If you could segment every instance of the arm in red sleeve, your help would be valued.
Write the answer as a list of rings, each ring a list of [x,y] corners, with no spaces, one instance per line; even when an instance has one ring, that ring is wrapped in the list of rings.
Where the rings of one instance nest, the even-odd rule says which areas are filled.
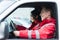
[[[55,24],[51,23],[43,25],[40,29],[36,30],[21,30],[19,36],[23,38],[44,38],[42,39],[48,38],[52,38],[54,34],[55,28]]]

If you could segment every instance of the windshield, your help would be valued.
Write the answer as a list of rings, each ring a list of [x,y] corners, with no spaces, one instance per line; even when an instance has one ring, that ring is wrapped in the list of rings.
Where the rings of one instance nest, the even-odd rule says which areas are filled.
[[[29,28],[31,24],[31,17],[30,19],[31,15],[31,11],[32,11],[36,8],[29,8],[23,7],[25,8],[19,8],[14,11],[11,15],[7,17],[6,21],[9,23],[11,22],[11,19],[14,23],[14,24],[23,26],[27,28]],[[11,29],[10,28],[10,30],[11,30]]]
[[[12,5],[16,2],[14,1],[4,1],[0,2],[0,10],[1,8],[0,13],[1,14]]]

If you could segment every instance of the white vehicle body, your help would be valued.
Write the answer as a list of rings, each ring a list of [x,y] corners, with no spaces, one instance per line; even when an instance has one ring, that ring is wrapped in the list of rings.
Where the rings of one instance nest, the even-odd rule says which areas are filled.
[[[0,22],[4,17],[6,17],[6,15],[8,15],[12,10],[14,10],[17,6],[21,5],[21,4],[28,3],[28,2],[56,2],[57,5],[57,9],[58,9],[58,28],[60,30],[60,25],[59,24],[60,24],[60,18],[59,18],[60,17],[60,1],[59,0],[45,0],[45,1],[44,0],[21,0],[21,1],[15,1],[14,3],[11,4],[11,6],[10,6],[7,9],[0,14]],[[4,32],[4,30],[2,30],[2,32],[0,32],[0,38],[3,38],[5,36],[2,34]],[[5,26],[4,25],[2,29],[4,29]],[[59,36],[60,36],[60,32],[59,32]],[[2,5],[0,5],[1,7]],[[8,2],[8,1],[7,1]],[[1,9],[0,10],[1,10]],[[1,24],[0,24],[1,25]],[[0,28],[1,28],[1,27]],[[1,31],[1,30],[0,30]],[[59,38],[60,38],[60,37]]]

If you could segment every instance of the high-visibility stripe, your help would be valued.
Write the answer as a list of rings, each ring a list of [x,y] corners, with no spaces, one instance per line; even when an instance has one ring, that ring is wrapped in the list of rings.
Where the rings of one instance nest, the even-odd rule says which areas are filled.
[[[49,23],[44,25],[40,28],[43,29],[44,27],[48,27],[50,25],[54,25],[55,27],[55,24],[53,23]]]
[[[32,30],[28,30],[28,38],[31,39]]]
[[[36,39],[40,39],[40,34],[38,30],[35,30],[36,35]]]
[[[40,25],[38,24],[35,26],[38,27]]]

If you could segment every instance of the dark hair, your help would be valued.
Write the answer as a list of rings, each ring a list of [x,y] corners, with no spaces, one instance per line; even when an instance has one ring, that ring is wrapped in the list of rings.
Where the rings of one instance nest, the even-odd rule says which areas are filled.
[[[34,9],[31,13],[31,16],[36,20],[42,21],[41,20],[40,13],[40,9],[39,11],[36,7],[35,10]],[[38,18],[35,17],[38,16]]]
[[[36,9],[31,12],[31,15],[35,20],[37,15],[38,17],[40,13],[40,12]]]

